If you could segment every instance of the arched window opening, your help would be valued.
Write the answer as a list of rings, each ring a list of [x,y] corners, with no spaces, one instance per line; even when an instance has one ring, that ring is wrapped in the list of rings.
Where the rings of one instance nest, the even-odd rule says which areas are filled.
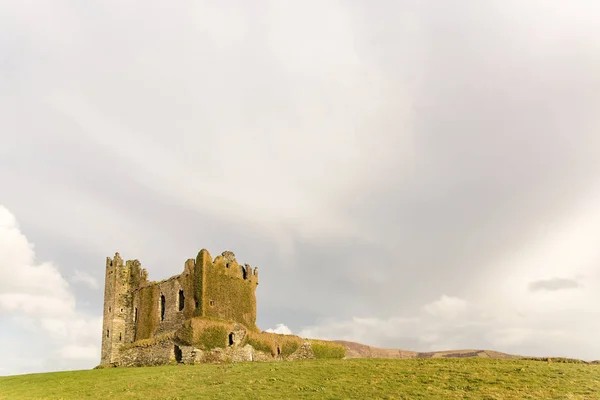
[[[119,333],[119,341],[122,341],[122,333]]]
[[[243,266],[241,266],[241,268],[244,281],[245,280],[247,279],[247,269]]]
[[[179,290],[179,294],[178,298],[179,304],[179,311],[182,311],[184,307],[184,301],[185,299],[183,290]]]
[[[107,329],[106,336],[107,337],[109,337],[110,333],[109,329]]]
[[[229,346],[233,346],[234,342],[234,334],[232,331],[230,334],[229,332],[228,338],[228,342]]]
[[[134,323],[137,323],[138,317],[138,308],[136,307],[134,311]]]
[[[160,305],[161,321],[164,321],[165,313],[165,296],[163,295],[161,295],[160,301]]]

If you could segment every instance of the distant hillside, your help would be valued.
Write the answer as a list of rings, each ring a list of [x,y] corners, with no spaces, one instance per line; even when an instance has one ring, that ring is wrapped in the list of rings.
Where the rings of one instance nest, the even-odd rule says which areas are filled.
[[[346,358],[383,358],[400,359],[423,358],[482,358],[505,359],[517,359],[521,358],[520,356],[512,355],[490,350],[455,350],[432,352],[419,352],[395,349],[378,348],[353,342],[338,340],[333,341],[346,347]]]

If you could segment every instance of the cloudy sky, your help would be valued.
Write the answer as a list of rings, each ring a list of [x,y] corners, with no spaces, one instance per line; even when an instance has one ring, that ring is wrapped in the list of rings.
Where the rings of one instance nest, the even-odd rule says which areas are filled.
[[[422,351],[477,348],[527,355],[600,359],[600,4],[597,0],[401,1],[178,1],[145,1],[6,0],[0,6],[0,375],[93,367],[99,363],[105,258],[117,251],[126,259],[139,259],[156,281],[182,272],[184,261],[206,247],[214,256],[231,249],[241,261],[259,267],[258,325],[312,337],[353,340],[376,346]]]

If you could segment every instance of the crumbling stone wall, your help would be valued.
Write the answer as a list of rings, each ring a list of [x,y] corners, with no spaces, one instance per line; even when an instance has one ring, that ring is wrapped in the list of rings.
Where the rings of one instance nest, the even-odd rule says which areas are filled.
[[[258,283],[258,272],[257,268],[252,269],[249,265],[239,265],[232,252],[225,252],[221,255],[216,257],[212,263],[207,263],[203,266],[205,283],[204,300],[205,306],[203,316],[235,321],[242,323],[247,327],[253,330],[256,326],[256,303],[255,290]]]
[[[146,347],[138,347],[124,348],[116,359],[118,360],[114,365],[121,366],[135,367],[142,366],[152,366],[169,364],[171,362],[175,359],[174,350],[174,345],[172,341],[166,341],[164,342],[159,342],[153,345]]]
[[[158,342],[150,346],[127,347],[122,350],[118,360],[114,365],[125,367],[153,366],[177,363],[186,364],[197,364],[231,362],[269,362],[298,360],[315,358],[310,343],[306,342],[301,344],[297,351],[287,357],[277,356],[255,349],[249,344],[204,350],[191,346],[184,345],[174,340]],[[180,359],[176,355],[176,351],[180,351]]]
[[[104,306],[101,357],[102,363],[116,362],[115,357],[118,357],[118,350],[123,344],[130,343],[134,340],[133,323],[132,291],[141,284],[147,282],[147,273],[137,260],[124,262],[117,252],[114,259],[108,258],[106,259]]]
[[[147,271],[142,269],[138,260],[123,262],[118,252],[113,259],[107,257],[106,268],[101,364],[120,363],[119,358],[124,355],[119,350],[122,346],[177,330],[188,320],[195,317],[211,317],[219,319],[240,322],[250,329],[256,330],[256,303],[255,290],[258,283],[258,270],[247,265],[242,266],[238,264],[232,252],[224,252],[213,260],[207,250],[202,249],[195,259],[189,259],[184,263],[184,273],[159,282],[148,282]]]
[[[141,366],[162,365],[176,363],[188,364],[205,363],[238,362],[267,362],[288,361],[321,358],[333,358],[323,352],[323,347],[339,348],[344,349],[341,345],[331,342],[310,340],[291,335],[283,335],[265,332],[250,331],[240,323],[196,317],[185,322],[177,331],[158,335],[150,339],[140,340],[120,348],[119,353],[112,365],[117,366]],[[217,335],[206,335],[207,332],[221,332]],[[338,355],[334,358],[343,358]]]

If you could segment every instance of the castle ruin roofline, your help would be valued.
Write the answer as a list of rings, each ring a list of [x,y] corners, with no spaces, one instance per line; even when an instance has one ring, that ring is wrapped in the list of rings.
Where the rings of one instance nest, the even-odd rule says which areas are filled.
[[[247,263],[242,264],[238,263],[233,252],[229,251],[224,251],[213,259],[208,250],[203,248],[198,253],[195,259],[191,257],[185,261],[183,272],[160,280],[148,281],[148,273],[146,268],[141,268],[141,263],[138,259],[128,260],[123,260],[119,252],[115,252],[114,258],[106,257],[106,267],[130,267],[139,268],[143,277],[140,283],[140,287],[169,281],[177,278],[183,274],[192,274],[197,264],[211,265],[214,268],[229,272],[230,277],[254,282],[258,285],[258,267],[253,267]]]

